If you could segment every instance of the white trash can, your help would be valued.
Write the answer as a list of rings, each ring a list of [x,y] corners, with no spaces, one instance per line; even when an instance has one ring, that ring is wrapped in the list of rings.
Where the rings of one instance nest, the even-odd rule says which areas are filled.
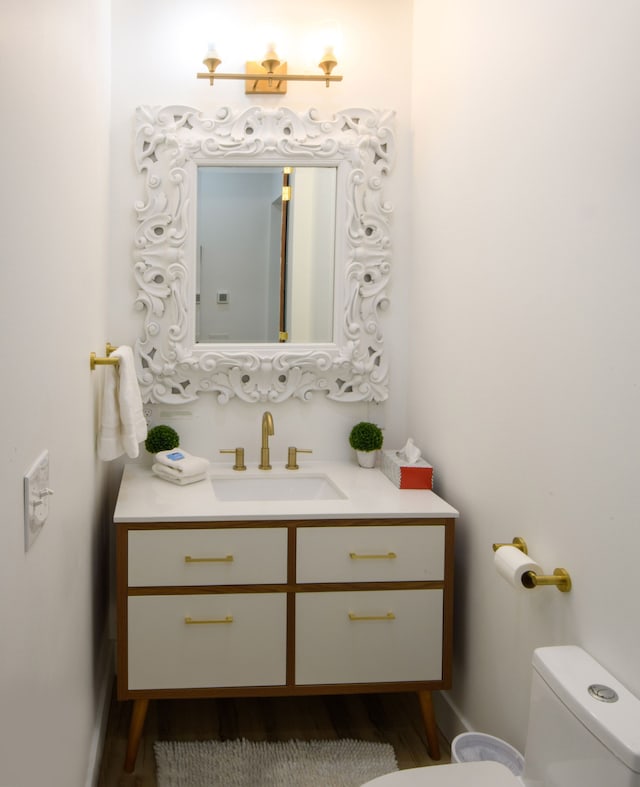
[[[473,762],[489,760],[498,762],[504,765],[516,776],[521,776],[524,769],[524,757],[519,751],[503,740],[487,734],[472,732],[456,735],[451,745],[452,761],[459,763]]]

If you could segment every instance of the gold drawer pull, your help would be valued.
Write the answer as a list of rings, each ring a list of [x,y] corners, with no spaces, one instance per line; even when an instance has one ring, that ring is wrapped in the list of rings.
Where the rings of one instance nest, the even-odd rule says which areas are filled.
[[[349,555],[352,560],[369,559],[393,559],[397,558],[397,554],[394,552],[389,552],[385,554],[359,554],[354,552],[350,552]]]
[[[233,562],[234,560],[233,555],[227,555],[223,557],[213,557],[195,558],[188,555],[184,558],[186,564],[195,563],[203,563],[226,562]]]
[[[184,618],[185,624],[190,625],[199,625],[222,624],[228,624],[233,622],[233,616],[229,615],[222,619],[209,619],[195,620],[188,616]]]
[[[391,621],[396,619],[395,613],[389,611],[386,615],[374,616],[360,616],[353,613],[349,613],[349,620],[354,621]]]

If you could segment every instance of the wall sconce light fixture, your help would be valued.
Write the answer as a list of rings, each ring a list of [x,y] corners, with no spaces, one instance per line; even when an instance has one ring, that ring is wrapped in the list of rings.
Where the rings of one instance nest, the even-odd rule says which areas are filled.
[[[268,44],[268,49],[261,63],[247,60],[245,73],[220,73],[216,71],[221,62],[216,50],[211,45],[203,58],[203,63],[207,68],[208,72],[200,72],[196,75],[198,79],[208,79],[212,87],[216,79],[245,80],[245,94],[283,94],[287,92],[287,82],[292,81],[325,82],[327,88],[331,82],[342,82],[343,76],[331,74],[337,63],[332,46],[326,46],[322,59],[317,66],[323,71],[323,75],[299,74],[287,74],[287,62],[281,62],[275,50],[275,44]]]

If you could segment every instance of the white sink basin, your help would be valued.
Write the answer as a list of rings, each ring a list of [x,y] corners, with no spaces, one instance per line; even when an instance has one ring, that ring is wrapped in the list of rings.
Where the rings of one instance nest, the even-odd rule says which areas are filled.
[[[323,499],[346,499],[346,495],[325,475],[310,475],[270,476],[266,470],[264,476],[240,476],[231,478],[212,477],[211,481],[216,497],[222,501],[314,500]]]

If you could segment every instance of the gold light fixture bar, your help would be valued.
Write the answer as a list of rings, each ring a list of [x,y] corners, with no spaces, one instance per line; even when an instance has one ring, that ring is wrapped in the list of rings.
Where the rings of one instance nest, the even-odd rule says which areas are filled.
[[[318,65],[324,74],[319,75],[305,74],[288,74],[286,62],[282,63],[271,46],[261,64],[254,61],[247,61],[245,73],[218,73],[216,70],[221,61],[215,52],[209,51],[202,62],[209,70],[195,74],[198,79],[208,79],[211,86],[219,79],[245,81],[245,94],[284,94],[287,90],[287,81],[324,82],[327,88],[331,82],[342,82],[343,76],[331,74],[337,63],[331,47],[327,47],[321,61]]]

